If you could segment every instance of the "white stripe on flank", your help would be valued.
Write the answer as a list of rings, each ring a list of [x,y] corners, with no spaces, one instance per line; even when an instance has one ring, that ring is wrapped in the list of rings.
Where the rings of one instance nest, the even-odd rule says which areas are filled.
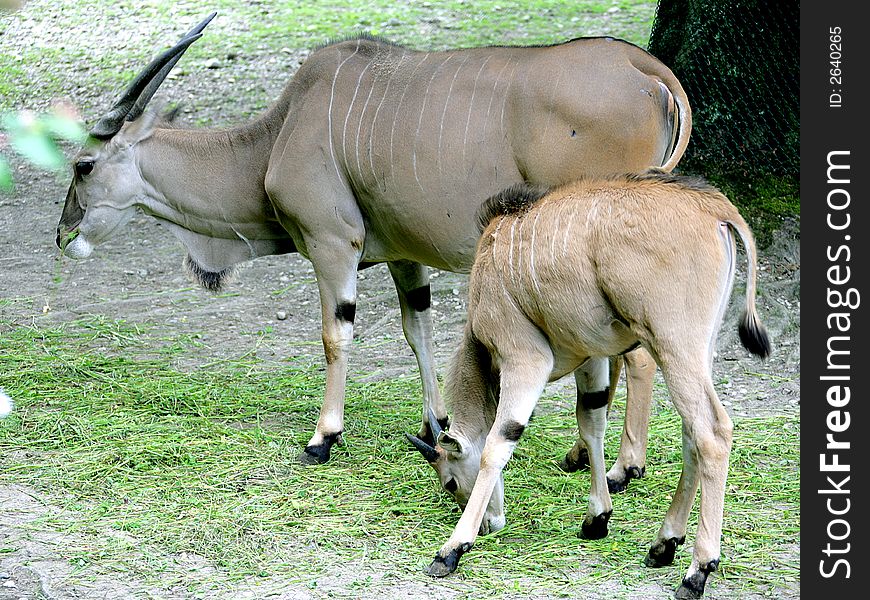
[[[586,229],[589,231],[598,220],[598,211],[600,203],[597,199],[593,199],[590,203],[590,206],[586,216],[585,225]]]
[[[463,164],[465,163],[467,142],[469,126],[471,118],[473,106],[477,85],[482,72],[486,65],[492,57],[490,54],[483,62],[478,72],[474,82],[472,94],[470,102],[463,141]]]
[[[565,207],[568,203],[564,202],[560,202],[558,206],[558,210],[559,216],[553,223],[559,224],[563,223],[563,214]],[[555,261],[555,248],[556,236],[555,231],[551,238],[550,256],[551,260]]]
[[[518,235],[519,239],[517,252],[518,258],[517,269],[522,277],[523,250],[523,231],[526,221],[525,215],[521,216],[523,217],[519,217],[520,225]]]
[[[498,241],[499,232],[505,219],[504,215],[500,216],[494,232],[491,234],[492,240],[490,247],[490,256],[494,263],[495,260],[495,252]]]
[[[487,110],[486,115],[484,119],[484,127],[482,136],[485,141],[486,135],[486,130],[488,126],[489,118],[493,101],[495,99],[496,91],[497,86],[499,82],[504,71],[510,63],[510,60],[504,64],[497,77],[492,89],[490,101]]]
[[[419,178],[417,171],[417,157],[416,153],[417,143],[420,131],[423,116],[425,112],[426,103],[428,99],[431,85],[441,69],[446,63],[450,61],[454,54],[449,54],[447,58],[437,67],[435,68],[426,88],[415,134],[414,139],[412,155],[412,163],[414,175],[421,192],[426,193]]]
[[[367,108],[373,92],[375,85],[377,82],[377,71],[373,75],[373,80],[369,88],[369,92],[361,112],[360,114],[355,145],[355,149],[357,168],[361,184],[364,183],[364,175],[362,174],[359,147],[361,130]]]
[[[357,82],[355,90],[344,121],[342,140],[342,147],[344,162],[346,169],[348,163],[346,149],[346,135],[347,127],[352,110],[360,88],[362,79],[369,68],[370,68],[372,64],[370,61],[361,72]],[[348,175],[350,175],[350,169],[348,169]]]
[[[357,40],[357,43],[355,51],[341,62],[335,72],[332,84],[330,98],[328,108],[328,121],[329,143],[330,152],[337,175],[341,180],[341,174],[338,167],[334,149],[333,138],[332,115],[332,111],[335,93],[335,87],[338,76],[341,69],[345,63],[358,53],[361,40]]]
[[[536,277],[535,262],[535,247],[536,229],[537,223],[541,213],[541,211],[537,209],[533,225],[532,236],[530,246],[530,274],[536,290],[540,296],[541,291]]]
[[[368,142],[369,158],[370,167],[374,181],[377,182],[377,175],[374,168],[373,159],[373,153],[374,149],[373,144],[373,136],[378,115],[387,96],[390,84],[394,76],[399,69],[406,55],[405,51],[403,49],[403,53],[398,63],[391,73],[388,79],[385,87],[384,94],[376,109],[371,126],[371,128]]]
[[[547,108],[547,120],[543,129],[542,140],[546,141],[548,132],[553,115],[554,108],[553,107],[553,103],[555,92],[558,87],[562,74],[562,69],[560,68],[554,84],[551,89],[549,100],[549,105]]]
[[[712,324],[712,328],[708,342],[708,368],[712,370],[713,358],[717,334],[721,326],[730,298],[734,282],[736,265],[736,241],[727,222],[719,222],[717,230],[725,252],[725,268],[721,271],[719,284],[722,291],[715,320]]]
[[[511,278],[512,283],[516,284],[513,264],[514,242],[514,238],[516,222],[516,218],[513,218],[511,226],[511,239],[509,251],[509,263]]]
[[[414,67],[398,103],[391,128],[390,141],[390,179],[394,181],[394,177],[393,177],[395,161],[394,160],[394,134],[396,125],[400,112],[401,106],[407,91],[412,83],[414,82],[414,75],[420,66],[427,60],[431,53],[426,53],[422,60]]]
[[[515,63],[512,69],[511,74],[509,78],[509,82],[506,88],[504,93],[504,97],[502,103],[500,121],[500,130],[503,138],[506,138],[507,133],[504,127],[504,118],[506,102],[509,95],[510,88],[513,83],[513,81],[516,69],[517,63]]]
[[[571,214],[568,225],[566,227],[564,233],[562,252],[562,256],[564,257],[567,251],[568,237],[576,215],[577,210],[571,210]]]
[[[442,162],[441,158],[442,140],[444,121],[453,87],[459,72],[469,59],[469,55],[466,55],[465,60],[457,68],[450,85],[444,107],[439,128],[438,149],[438,155],[439,175],[443,178]]]

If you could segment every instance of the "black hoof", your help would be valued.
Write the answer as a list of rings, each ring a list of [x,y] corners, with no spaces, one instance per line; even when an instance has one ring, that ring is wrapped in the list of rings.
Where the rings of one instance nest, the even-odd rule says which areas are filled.
[[[625,491],[627,488],[631,479],[638,479],[643,477],[645,473],[645,467],[632,466],[625,469],[622,480],[616,480],[608,477],[607,480],[608,488],[610,493],[619,493]]]
[[[429,445],[434,447],[436,443],[434,436],[431,429],[428,424],[425,427],[425,428],[418,437]],[[446,417],[442,419],[437,419],[437,421],[442,430],[448,429],[449,425],[449,417]]]
[[[317,445],[308,445],[298,457],[299,462],[305,465],[314,465],[326,463],[330,457],[331,448],[336,442],[340,440],[341,433],[325,435],[322,443]]]
[[[459,547],[450,551],[446,557],[441,557],[439,552],[427,570],[427,574],[433,577],[444,577],[452,573],[457,569],[460,558],[466,552],[471,549],[472,544],[464,543]]]
[[[655,543],[650,549],[644,561],[647,567],[657,568],[671,565],[675,557],[676,548],[685,542],[685,537],[678,538],[674,537],[669,539]]]
[[[601,539],[607,536],[608,532],[608,523],[612,513],[612,510],[593,517],[591,520],[584,520],[581,529],[583,538],[593,540]]]
[[[681,584],[675,593],[675,597],[679,600],[699,600],[703,595],[707,579],[709,574],[718,569],[719,560],[713,560],[689,577],[683,579]]]
[[[559,464],[560,469],[566,472],[574,472],[586,469],[589,467],[589,459],[588,452],[585,448],[579,452],[579,456],[576,458],[572,456],[570,451]]]

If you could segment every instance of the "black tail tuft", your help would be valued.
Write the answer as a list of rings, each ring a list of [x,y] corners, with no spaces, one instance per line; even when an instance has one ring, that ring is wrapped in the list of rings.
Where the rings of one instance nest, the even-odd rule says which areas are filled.
[[[739,337],[742,344],[747,350],[763,359],[767,358],[771,352],[771,344],[765,327],[759,322],[755,316],[747,311],[744,314],[738,328]]]

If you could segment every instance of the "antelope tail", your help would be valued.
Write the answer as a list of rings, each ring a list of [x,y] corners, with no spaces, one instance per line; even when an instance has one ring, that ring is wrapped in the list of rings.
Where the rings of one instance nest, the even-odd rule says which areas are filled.
[[[768,334],[758,315],[755,304],[756,289],[757,255],[754,239],[745,221],[741,219],[737,221],[728,220],[728,225],[739,235],[747,256],[747,273],[745,307],[738,326],[739,337],[742,344],[747,350],[763,359],[768,357],[771,351],[771,345]]]
[[[672,171],[684,154],[689,142],[692,124],[691,110],[687,94],[678,79],[668,67],[663,65],[646,51],[641,51],[631,57],[632,64],[642,72],[657,79],[670,97],[667,100],[668,108],[667,112],[672,121],[671,125],[672,129],[670,151],[661,165],[661,169],[668,172]],[[671,110],[671,102],[676,103],[676,110]]]

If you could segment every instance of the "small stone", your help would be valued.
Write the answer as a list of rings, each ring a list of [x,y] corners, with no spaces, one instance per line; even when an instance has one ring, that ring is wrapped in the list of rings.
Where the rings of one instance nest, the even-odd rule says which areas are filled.
[[[205,67],[208,69],[217,69],[221,67],[220,61],[216,58],[212,58],[207,61],[206,60]]]
[[[288,314],[284,311],[278,311],[276,314],[276,318],[279,320],[286,320]]]
[[[2,587],[9,588],[16,587],[16,584],[14,580],[10,579],[8,579],[2,583]]]

